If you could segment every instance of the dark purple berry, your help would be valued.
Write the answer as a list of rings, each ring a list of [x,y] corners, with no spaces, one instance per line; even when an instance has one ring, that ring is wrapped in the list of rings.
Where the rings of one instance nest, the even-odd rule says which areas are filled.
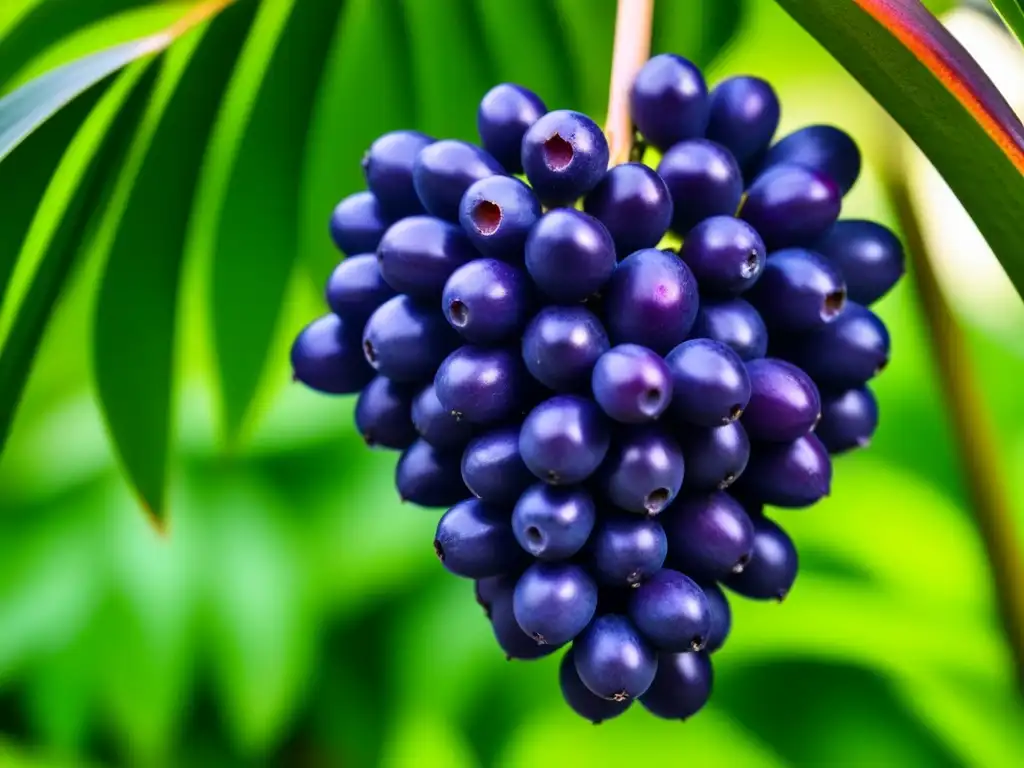
[[[812,431],[821,417],[821,402],[818,390],[811,378],[802,370],[789,362],[773,358],[763,358],[746,363],[751,383],[751,398],[741,420],[749,438],[755,441],[786,442],[794,440]]]
[[[707,300],[702,302],[691,334],[693,338],[708,338],[726,345],[733,349],[743,361],[747,361],[765,356],[768,346],[768,334],[764,321],[756,309],[746,300],[738,298],[717,301]]]
[[[745,498],[750,498],[778,507],[797,508],[808,507],[829,494],[831,481],[831,463],[826,448],[814,434],[810,434],[789,443],[766,443],[756,446],[746,469],[739,481],[738,488]]]
[[[670,371],[662,358],[650,349],[634,344],[621,344],[604,353],[596,362],[591,379],[592,391],[595,399],[607,415],[621,423],[636,424],[657,420],[670,404],[672,389]]]
[[[403,452],[396,467],[396,486],[401,499],[424,507],[448,507],[465,498],[467,493],[466,488],[461,478],[458,453],[442,451],[419,438]]]
[[[767,168],[785,163],[798,165],[825,175],[832,179],[845,196],[858,178],[861,167],[860,151],[851,137],[843,131],[830,125],[813,125],[798,130],[785,136],[769,149],[763,167]]]
[[[742,596],[754,599],[782,601],[789,592],[795,580],[798,569],[798,554],[792,540],[776,523],[765,517],[754,518],[755,531],[753,552],[750,561],[742,573],[729,575],[722,581],[726,587]]]
[[[517,622],[514,612],[514,592],[510,591],[494,600],[491,606],[491,623],[497,641],[508,660],[535,660],[549,655],[557,651],[560,645],[539,643],[524,632]]]
[[[682,452],[676,440],[661,428],[654,426],[637,426],[623,433],[614,440],[604,465],[599,473],[599,479],[609,501],[619,508],[630,512],[657,515],[674,500],[683,484],[684,464]]]
[[[329,394],[346,394],[360,391],[373,377],[373,370],[366,364],[359,347],[358,325],[353,327],[333,313],[312,321],[298,334],[291,348],[291,362],[294,378],[312,389]]]
[[[679,255],[687,263],[698,282],[703,296],[716,294],[727,296],[738,294],[750,288],[759,278],[766,259],[765,246],[757,232],[748,223],[730,216],[714,216],[699,223],[687,234]]]
[[[720,215],[731,216],[736,213],[742,197],[744,185],[742,172],[735,159],[725,147],[705,139],[695,139],[676,144],[663,155],[658,167],[658,173],[666,183],[673,200],[672,230],[684,236],[697,224],[707,218]]]
[[[356,322],[363,322],[385,301],[393,297],[396,292],[383,280],[375,254],[370,253],[345,258],[335,269],[329,279],[326,289],[327,302],[333,312],[341,317]]]
[[[799,247],[774,252],[769,258],[760,279],[746,297],[756,307],[770,329],[788,332],[810,330],[835,320],[846,305],[846,290],[840,274],[833,265],[814,252]]]
[[[420,306],[407,296],[398,295],[382,304],[370,317],[363,332],[363,351],[366,361],[382,375],[399,382],[428,382],[440,363],[458,345],[458,338],[439,312]]]
[[[336,246],[347,255],[354,255],[375,251],[382,236],[391,222],[381,209],[376,198],[371,192],[364,191],[350,195],[339,202],[333,211],[330,222],[330,232]]]
[[[529,279],[524,271],[507,263],[493,259],[477,259],[460,267],[452,273],[444,287],[442,298],[443,311],[448,322],[464,339],[475,344],[492,344],[516,337],[528,320],[531,303]]]
[[[760,78],[748,76],[735,76],[722,81],[711,92],[709,100],[709,117],[705,137],[728,148],[741,166],[745,166],[767,150],[778,126],[780,118],[780,105],[776,94],[768,82]]]
[[[629,601],[628,615],[643,637],[660,650],[675,651],[700,651],[705,647],[710,630],[711,612],[704,591],[689,577],[677,571],[662,569],[632,591]]]
[[[662,522],[668,541],[668,566],[678,570],[697,580],[717,580],[730,573],[741,571],[749,560],[752,551],[754,527],[749,516],[740,503],[727,493],[716,492],[683,499],[662,515]]]
[[[669,408],[675,417],[689,424],[708,427],[730,423],[738,418],[746,407],[750,397],[750,382],[744,363],[731,348],[709,339],[693,339],[679,345],[665,357],[673,380],[673,397]]]
[[[647,142],[663,151],[682,141],[702,136],[707,125],[709,108],[707,87],[700,69],[689,61],[675,54],[661,54],[651,58],[637,74],[630,92],[630,112],[634,123]]]
[[[511,174],[522,173],[521,149],[523,137],[528,129],[548,111],[545,104],[535,93],[517,84],[503,83],[493,87],[483,98],[477,111],[477,128],[484,148]]]
[[[871,391],[866,387],[860,387],[838,394],[826,394],[822,396],[822,418],[814,432],[831,454],[842,453],[853,449],[867,447],[877,427],[879,415],[877,402]]]
[[[741,422],[737,421],[716,427],[688,427],[680,431],[679,438],[683,452],[686,469],[685,487],[687,491],[710,491],[727,489],[744,471],[748,462],[751,449],[750,442]]]
[[[465,142],[447,139],[437,141],[421,150],[414,165],[413,176],[415,189],[424,207],[430,214],[451,222],[458,222],[460,205],[463,195],[474,182],[487,177],[504,173],[502,166],[485,150]]]
[[[594,525],[596,514],[594,502],[588,492],[581,488],[554,487],[543,483],[538,483],[526,490],[518,500],[512,513],[512,526],[517,540],[522,548],[531,555],[541,560],[556,561],[570,558],[578,552],[588,540]]]
[[[637,698],[647,690],[653,681],[657,668],[657,653],[638,632],[636,627],[625,616],[614,614],[605,614],[594,619],[575,641],[573,648],[576,670],[587,689],[601,698],[613,701],[627,701]]]
[[[541,117],[527,130],[523,138],[521,150],[522,165],[533,189],[542,202],[549,206],[569,204],[591,191],[606,173],[609,159],[609,147],[601,129],[589,116],[570,110],[555,110]]]
[[[713,682],[712,664],[706,653],[659,653],[658,672],[650,688],[640,699],[641,705],[656,717],[672,720],[685,720],[696,714],[707,702],[711,693]]]
[[[526,386],[526,372],[517,353],[508,349],[464,346],[451,353],[439,366],[435,379],[435,389],[441,404],[459,418],[478,424],[497,423],[513,415],[523,404]]]
[[[797,165],[779,165],[769,169],[757,177],[750,187],[739,215],[758,231],[770,252],[783,248],[810,245],[823,235],[837,220],[841,206],[841,192],[832,179],[817,172]]]
[[[475,438],[468,443],[462,458],[461,469],[464,482],[474,495],[486,501],[513,506],[524,490],[534,482],[536,478],[525,465],[519,451],[519,427],[503,427]]]
[[[603,414],[593,401],[573,395],[560,395],[545,401],[534,408],[525,419],[519,437],[520,454],[527,467],[539,478],[551,484],[569,485],[581,482],[590,476],[604,460],[610,443],[609,426]]]
[[[846,283],[849,299],[863,305],[870,305],[886,294],[898,281],[905,271],[905,258],[903,248],[899,240],[891,230],[876,222],[852,219],[839,221],[814,244],[814,249],[833,263],[840,271]]]
[[[496,576],[485,577],[474,581],[474,593],[477,602],[484,610],[489,619],[493,614],[492,608],[495,602],[506,597],[511,601],[511,596],[521,572],[514,571]]]
[[[426,213],[416,192],[413,180],[413,168],[420,151],[434,142],[433,138],[416,131],[399,130],[385,134],[374,141],[363,160],[363,168],[368,187],[380,201],[381,208],[393,219]]]
[[[458,419],[447,409],[442,406],[436,394],[435,387],[431,384],[422,389],[412,402],[411,416],[416,432],[425,440],[436,448],[445,449],[462,449],[474,435],[474,425],[467,421]]]
[[[617,717],[626,711],[632,705],[632,698],[622,701],[608,700],[597,696],[583,684],[576,669],[573,649],[571,648],[563,655],[559,669],[559,683],[564,700],[574,712],[595,724]]]
[[[397,384],[382,376],[377,376],[363,390],[356,401],[355,412],[355,424],[367,445],[402,450],[411,445],[418,436],[410,417],[411,404],[415,390],[408,385]]]
[[[514,592],[513,606],[515,617],[520,627],[537,642],[550,645],[560,646],[576,637],[592,620],[597,604],[597,586],[582,567],[568,563],[552,563],[536,562],[527,569],[520,578]]]
[[[523,264],[525,245],[529,232],[542,215],[542,208],[533,191],[520,180],[510,176],[491,176],[474,183],[466,192],[460,203],[459,222],[476,248],[484,255],[517,264]]]
[[[655,247],[665,235],[671,223],[673,211],[672,197],[664,181],[652,168],[640,163],[626,163],[611,168],[600,182],[584,200],[584,210],[595,217],[605,225],[612,237],[619,257],[623,258],[636,250]]]
[[[616,264],[615,246],[608,231],[596,218],[574,209],[555,209],[543,216],[530,232],[525,248],[525,261],[527,269],[539,289],[557,302],[569,304],[584,300],[601,289],[609,281]]]
[[[593,574],[602,585],[614,587],[635,587],[662,568],[667,554],[667,540],[661,524],[655,519],[619,513],[604,513],[599,520],[589,541],[590,567]]]
[[[458,576],[476,579],[503,574],[513,569],[525,559],[517,544],[511,527],[507,508],[491,505],[476,498],[463,501],[451,507],[441,518],[438,524],[434,541],[434,550],[446,569]]]
[[[426,216],[414,216],[400,220],[389,228],[381,240],[377,250],[377,256],[381,274],[386,282],[397,291],[418,299],[435,300],[440,296],[448,278],[457,268],[477,257],[477,253],[461,228],[437,218]]]
[[[712,653],[720,649],[724,644],[731,630],[732,620],[731,609],[728,600],[723,591],[718,585],[712,582],[702,586],[710,609],[710,620],[709,631],[704,651],[708,653]]]
[[[587,388],[596,361],[608,350],[610,345],[606,332],[597,316],[583,306],[564,307],[548,306],[541,310],[528,325],[522,337],[522,357],[531,375],[544,386],[558,392],[568,392]]]

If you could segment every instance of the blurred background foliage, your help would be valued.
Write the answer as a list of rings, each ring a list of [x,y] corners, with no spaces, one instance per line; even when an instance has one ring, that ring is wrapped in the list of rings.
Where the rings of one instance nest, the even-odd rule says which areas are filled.
[[[716,689],[711,706],[687,724],[659,722],[638,711],[597,728],[577,719],[559,700],[556,656],[529,664],[505,662],[467,583],[439,569],[430,547],[437,515],[399,505],[391,484],[395,457],[364,449],[351,424],[352,399],[329,399],[288,383],[287,344],[304,322],[324,311],[320,287],[338,258],[325,231],[332,204],[361,185],[359,158],[374,136],[398,127],[472,140],[476,102],[492,83],[510,79],[536,90],[550,105],[603,114],[611,52],[614,0],[243,0],[178,42],[164,58],[137,63],[74,102],[0,165],[0,286],[9,279],[23,240],[57,238],[62,261],[47,267],[68,281],[42,342],[0,465],[0,766],[562,766],[677,761],[706,766],[1012,766],[1024,755],[1024,721],[985,559],[967,504],[913,287],[908,280],[878,307],[894,334],[894,360],[877,385],[884,420],[871,450],[837,462],[833,496],[811,511],[786,513],[783,521],[801,547],[802,575],[784,605],[735,603],[734,636],[716,659]],[[894,222],[877,167],[896,129],[851,78],[770,0],[658,0],[654,50],[680,52],[707,67],[710,81],[746,72],[772,79],[783,99],[783,130],[822,120],[843,125],[863,144],[868,164],[843,213]],[[137,0],[5,0],[0,9],[0,95],[66,60],[164,28],[191,4]],[[999,323],[1001,274],[960,284],[956,297],[992,414],[1024,531],[1024,354],[1017,324]],[[126,462],[143,488],[158,481],[162,457],[136,461],[169,421],[169,537],[149,526],[122,471]],[[61,158],[86,142],[90,125],[97,159],[79,181]],[[949,276],[991,259],[981,243],[944,266]],[[925,212],[926,230],[941,241],[949,222]]]

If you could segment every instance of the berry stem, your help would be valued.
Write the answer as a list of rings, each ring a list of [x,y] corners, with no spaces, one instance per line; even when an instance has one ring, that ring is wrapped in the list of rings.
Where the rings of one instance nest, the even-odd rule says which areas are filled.
[[[629,108],[629,94],[634,79],[650,55],[653,22],[654,0],[618,0],[607,116],[605,131],[610,151],[609,166],[613,166],[630,161],[635,135]]]
[[[905,238],[912,268],[910,277],[917,293],[945,397],[962,469],[977,526],[990,564],[999,610],[1016,668],[1018,688],[1024,695],[1024,560],[1018,542],[1013,513],[992,423],[971,365],[969,344],[939,285],[906,184],[903,163],[888,163],[887,167],[895,169],[886,182]]]

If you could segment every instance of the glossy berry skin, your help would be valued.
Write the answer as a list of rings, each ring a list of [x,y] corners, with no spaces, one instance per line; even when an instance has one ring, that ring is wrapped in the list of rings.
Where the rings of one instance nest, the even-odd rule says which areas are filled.
[[[378,199],[381,207],[392,220],[425,213],[423,206],[416,192],[413,179],[413,167],[421,150],[433,143],[434,139],[420,132],[409,130],[399,130],[385,134],[374,141],[363,159],[362,165],[368,188]]]
[[[649,689],[640,699],[641,705],[656,717],[672,720],[685,720],[696,714],[707,702],[710,697],[713,683],[712,665],[706,653],[659,653],[658,673]]]
[[[788,443],[760,444],[753,453],[746,469],[738,483],[738,488],[745,498],[752,498],[764,503],[779,507],[798,508],[808,507],[829,494],[832,470],[827,450],[822,443],[813,433]]]
[[[700,69],[686,59],[673,54],[660,54],[647,61],[637,75],[630,91],[630,112],[633,121],[647,142],[663,151],[682,141],[698,137],[703,134],[708,121],[708,95],[706,83]]]
[[[363,191],[351,195],[340,201],[334,209],[330,221],[330,234],[336,246],[345,254],[352,255],[373,252],[391,222],[381,209],[376,198],[371,192]]]
[[[860,174],[861,160],[859,149],[851,137],[843,131],[831,125],[812,125],[788,134],[769,149],[764,164],[765,168],[785,163],[802,166],[825,175],[832,179],[845,196]]]
[[[447,570],[459,576],[476,579],[499,575],[512,569],[525,558],[519,549],[508,520],[508,509],[473,498],[463,501],[450,508],[441,518],[437,527],[434,542],[435,552]]]
[[[710,494],[694,496],[681,500],[662,516],[662,523],[667,536],[669,551],[667,565],[701,581],[719,579],[730,573],[743,570],[752,553],[754,528],[749,516],[740,503],[727,493],[715,492]]]
[[[660,354],[665,354],[687,338],[695,322],[700,300],[697,282],[689,268],[675,254],[655,249],[645,249],[634,253],[619,263],[612,275],[605,293],[605,317],[610,338],[614,344],[632,343],[645,346]]]
[[[559,669],[559,684],[564,699],[571,709],[580,716],[595,724],[600,723],[618,716],[625,712],[632,704],[632,698],[621,701],[608,700],[597,696],[583,684],[576,669],[574,652],[571,648],[563,655]]]
[[[460,227],[430,216],[414,216],[400,220],[389,228],[381,240],[377,250],[377,257],[381,274],[386,282],[398,292],[423,300],[435,300],[440,296],[448,278],[457,268],[475,258],[477,253]]]
[[[493,87],[483,98],[477,111],[477,128],[483,146],[510,174],[522,173],[521,147],[523,138],[527,130],[548,111],[545,104],[535,93],[519,85],[508,83],[503,83]]]
[[[604,224],[611,235],[620,259],[637,250],[655,247],[666,233],[672,220],[673,208],[672,197],[666,184],[652,168],[640,163],[625,163],[609,169],[601,181],[584,200],[584,210]]]
[[[713,491],[728,488],[743,473],[749,460],[751,448],[748,436],[741,422],[737,421],[715,427],[688,427],[680,431],[679,440],[683,452],[686,469],[685,488],[689,491]]]
[[[720,145],[705,139],[696,139],[676,144],[664,154],[657,170],[669,189],[673,202],[672,231],[684,236],[698,223],[712,216],[735,214],[742,198],[744,185],[742,171],[730,152]]]
[[[393,382],[383,376],[377,376],[361,392],[356,402],[354,418],[357,429],[368,446],[378,446],[398,450],[404,450],[417,439],[418,435],[410,417],[411,405],[415,389]]]
[[[461,199],[468,188],[476,181],[494,175],[503,174],[504,170],[497,160],[484,150],[471,144],[456,140],[447,139],[435,142],[422,150],[415,161],[413,179],[416,192],[428,213],[432,215],[451,222],[458,222]]]
[[[597,219],[574,209],[567,208],[554,210],[543,216],[530,232],[525,248],[526,267],[538,288],[556,302],[566,304],[582,301],[598,291],[607,283],[616,265],[615,247],[608,230]]]
[[[814,432],[831,454],[838,454],[868,445],[878,425],[879,414],[877,401],[871,391],[866,387],[859,387],[837,394],[827,394],[822,397],[822,419]]]
[[[677,571],[663,569],[631,591],[628,610],[629,617],[644,638],[659,650],[676,651],[699,651],[705,647],[710,630],[711,612],[704,591],[689,577]]]
[[[810,245],[823,235],[837,220],[841,206],[841,192],[831,178],[801,166],[784,164],[770,168],[759,175],[750,186],[739,215],[759,232],[770,252],[784,248]]]
[[[721,343],[733,349],[742,360],[747,361],[764,357],[768,348],[768,331],[760,314],[749,302],[741,298],[720,300],[702,300],[691,335],[694,338],[707,338]]]
[[[514,599],[513,592],[509,591],[495,599],[491,606],[491,614],[490,618],[494,634],[499,646],[505,654],[508,660],[535,660],[549,655],[557,651],[560,645],[540,644],[524,632],[515,618],[513,605]]]
[[[425,507],[447,507],[465,498],[468,492],[462,482],[459,466],[459,454],[435,448],[421,438],[410,445],[402,454],[396,467],[396,486],[401,500]]]
[[[472,423],[481,425],[496,423],[510,417],[522,407],[526,386],[526,373],[518,354],[508,349],[464,346],[451,353],[439,366],[434,384],[438,399],[445,408]]]
[[[520,453],[527,467],[540,479],[551,484],[566,485],[582,482],[594,472],[605,458],[610,442],[609,427],[604,415],[592,400],[572,395],[561,395],[542,402],[531,411],[523,423],[519,438]]]
[[[730,216],[714,216],[699,223],[687,234],[679,256],[687,263],[698,282],[703,295],[733,296],[747,290],[757,281],[765,264],[766,252],[764,244],[757,232],[748,223]]]
[[[748,76],[737,76],[722,81],[711,91],[709,99],[709,117],[705,137],[726,147],[734,156],[740,165],[744,166],[757,158],[767,149],[778,127],[780,116],[780,105],[776,93],[768,82],[760,78]]]
[[[460,203],[459,222],[478,251],[483,255],[522,265],[526,240],[531,229],[542,215],[541,205],[531,189],[520,180],[509,176],[490,176],[476,182],[467,189]]]
[[[438,366],[457,345],[458,338],[439,312],[414,303],[408,296],[398,295],[381,305],[369,318],[363,332],[363,352],[366,359],[377,372],[397,382],[421,382],[430,380]]]
[[[329,278],[326,289],[326,300],[332,311],[339,316],[353,322],[363,322],[385,301],[393,297],[397,293],[384,280],[380,272],[375,254],[369,253],[349,257],[340,262]]]
[[[681,421],[698,426],[711,427],[729,423],[738,418],[746,407],[750,397],[750,381],[744,363],[731,348],[709,339],[692,339],[679,345],[665,357],[673,380],[673,398],[670,405],[670,412]]]
[[[676,440],[666,431],[656,426],[643,426],[633,428],[617,437],[599,474],[599,479],[607,499],[620,509],[640,514],[657,515],[674,500],[683,484],[684,470],[683,454]]]
[[[291,362],[294,378],[312,389],[329,394],[346,394],[360,391],[373,377],[373,371],[362,357],[359,345],[358,331],[334,314],[329,314],[311,322],[298,334],[291,348]]]
[[[727,598],[721,588],[716,583],[712,582],[702,585],[710,611],[710,618],[709,631],[704,651],[709,654],[721,649],[727,639],[731,629],[732,621],[731,609]]]
[[[616,701],[625,701],[637,698],[649,688],[657,670],[657,654],[627,617],[615,614],[605,614],[594,619],[576,640],[573,646],[576,670],[581,680],[590,691],[601,698]]]
[[[661,524],[655,519],[620,513],[604,513],[597,523],[588,545],[591,572],[601,585],[612,587],[634,587],[650,577],[662,568],[667,554],[667,540]]]
[[[470,440],[462,456],[461,469],[464,482],[472,493],[483,500],[511,507],[536,479],[526,466],[519,452],[519,426],[499,428]]]
[[[843,276],[850,300],[863,305],[870,305],[889,292],[905,272],[905,257],[902,245],[894,233],[882,225],[871,221],[850,219],[839,221],[815,243],[814,249],[834,264]]]
[[[466,341],[476,344],[494,344],[517,336],[527,321],[532,304],[531,289],[528,277],[522,269],[496,259],[476,259],[456,269],[447,280],[443,290],[441,303],[446,320]]]
[[[603,353],[594,366],[591,378],[591,387],[595,399],[605,413],[618,422],[629,424],[638,424],[656,420],[667,408],[671,400],[672,387],[670,372],[662,357],[650,349],[634,344],[621,344]]]
[[[466,420],[461,420],[452,415],[451,411],[444,408],[437,397],[435,387],[431,384],[421,390],[412,402],[411,411],[411,419],[417,433],[434,447],[442,449],[462,449],[474,435],[474,425]]]
[[[597,316],[583,306],[564,307],[548,306],[541,310],[530,322],[522,336],[522,356],[527,369],[534,378],[546,387],[557,392],[569,392],[587,388],[595,362],[611,347],[606,332]]]
[[[789,592],[795,580],[798,569],[798,554],[792,540],[777,524],[765,517],[759,517],[754,520],[755,529],[753,553],[749,563],[742,573],[730,575],[723,580],[723,584],[732,591],[751,599],[782,601]]]
[[[601,129],[589,116],[570,110],[555,110],[538,119],[527,131],[523,138],[521,150],[522,165],[531,186],[543,203],[549,207],[569,204],[591,191],[605,175],[609,159],[609,147]]]
[[[538,643],[559,646],[573,639],[590,623],[597,606],[597,587],[593,580],[581,566],[568,563],[552,563],[536,562],[524,571],[515,588],[513,606],[515,617],[521,628]]]
[[[770,329],[788,332],[807,331],[834,321],[846,305],[846,290],[840,274],[833,265],[814,252],[799,247],[775,252],[770,256],[760,279],[746,297],[759,312]]]
[[[870,380],[886,367],[890,353],[890,336],[883,322],[870,309],[848,301],[834,322],[796,338],[782,346],[784,356],[805,370],[820,386],[835,390],[858,386]]]
[[[484,609],[487,616],[491,618],[493,604],[506,596],[510,598],[519,576],[519,572],[513,572],[474,580],[474,593],[477,603]]]
[[[812,431],[821,417],[821,399],[816,385],[804,371],[789,362],[774,358],[765,358],[748,362],[747,369],[751,382],[751,398],[741,420],[749,438],[755,441],[782,442],[792,441]]]
[[[596,516],[594,501],[585,489],[556,487],[538,483],[525,491],[516,503],[512,513],[512,526],[516,539],[523,550],[539,560],[556,561],[570,558],[583,548],[591,534]]]

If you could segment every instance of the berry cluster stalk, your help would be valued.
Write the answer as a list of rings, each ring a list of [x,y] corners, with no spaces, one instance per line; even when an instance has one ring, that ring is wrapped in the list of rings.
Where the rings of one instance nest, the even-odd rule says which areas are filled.
[[[650,56],[654,0],[618,0],[609,95],[609,103],[605,131],[610,151],[609,167],[629,161],[633,149],[635,133],[629,109],[629,92],[636,75]]]

